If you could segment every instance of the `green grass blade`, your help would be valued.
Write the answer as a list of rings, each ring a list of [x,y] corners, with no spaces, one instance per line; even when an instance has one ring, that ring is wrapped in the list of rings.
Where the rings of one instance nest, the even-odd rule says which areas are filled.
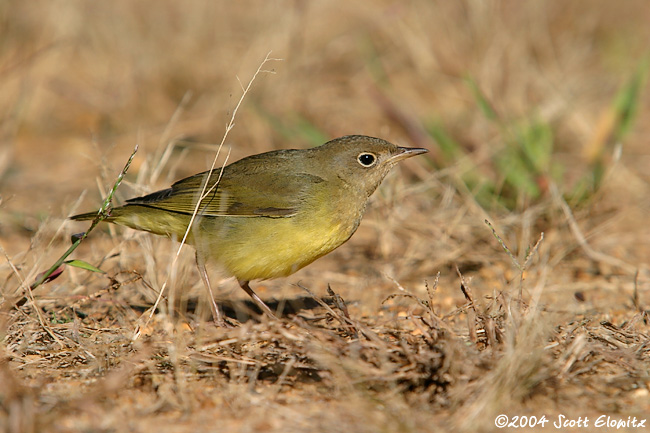
[[[63,263],[67,264],[67,265],[83,269],[94,272],[100,273],[104,273],[106,272],[86,262],[81,260],[74,259],[72,260],[68,260]]]

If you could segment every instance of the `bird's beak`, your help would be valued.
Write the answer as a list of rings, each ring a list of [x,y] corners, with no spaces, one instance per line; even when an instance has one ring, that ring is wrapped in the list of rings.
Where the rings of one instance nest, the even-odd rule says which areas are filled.
[[[428,150],[423,148],[416,148],[398,147],[398,153],[390,158],[389,161],[394,163],[404,159],[428,152]]]

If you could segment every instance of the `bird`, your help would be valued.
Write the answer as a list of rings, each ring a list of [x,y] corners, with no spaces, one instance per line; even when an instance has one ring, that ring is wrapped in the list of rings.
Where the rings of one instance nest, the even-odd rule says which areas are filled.
[[[361,135],[348,135],[331,140],[319,146],[305,149],[282,149],[249,156],[218,169],[199,173],[176,182],[169,188],[127,200],[125,205],[111,209],[104,221],[176,239],[183,239],[189,227],[187,242],[194,247],[199,273],[211,299],[212,316],[217,324],[225,324],[221,309],[214,300],[206,267],[206,262],[214,262],[236,278],[240,286],[268,316],[275,319],[275,314],[250,287],[249,282],[289,276],[345,243],[357,230],[370,197],[388,173],[400,161],[429,151],[423,148],[400,147],[382,139]],[[71,216],[75,221],[92,220],[97,216],[97,211]]]

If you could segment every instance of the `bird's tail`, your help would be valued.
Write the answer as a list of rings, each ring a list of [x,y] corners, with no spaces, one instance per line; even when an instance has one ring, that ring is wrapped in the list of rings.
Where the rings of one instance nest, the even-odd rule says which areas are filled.
[[[179,238],[184,235],[189,223],[189,216],[176,214],[152,207],[140,205],[128,204],[124,206],[111,209],[110,214],[103,220],[110,223],[126,226],[135,229],[149,232],[160,235]],[[80,221],[92,220],[97,216],[97,212],[89,212],[76,215],[70,217],[71,220]]]
[[[89,213],[85,213],[74,215],[69,217],[69,219],[76,221],[82,221],[93,220],[98,214],[98,212],[87,212]],[[111,217],[109,216],[105,221],[111,222]]]

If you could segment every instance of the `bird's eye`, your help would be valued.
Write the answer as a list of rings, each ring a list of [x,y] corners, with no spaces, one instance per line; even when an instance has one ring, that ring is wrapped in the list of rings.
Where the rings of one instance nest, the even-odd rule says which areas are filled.
[[[377,159],[375,155],[371,153],[367,152],[363,152],[358,155],[357,159],[360,164],[364,167],[370,167],[374,165],[376,163]]]

